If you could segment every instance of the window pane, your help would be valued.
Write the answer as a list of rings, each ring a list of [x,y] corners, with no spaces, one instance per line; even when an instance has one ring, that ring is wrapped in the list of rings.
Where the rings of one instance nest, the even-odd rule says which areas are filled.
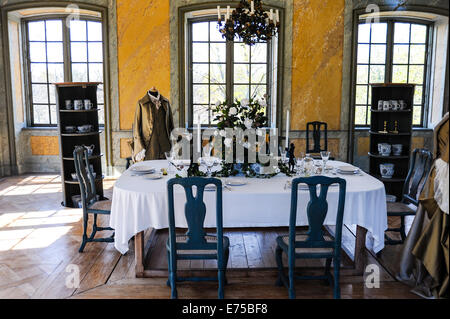
[[[208,62],[208,44],[206,43],[193,43],[193,47],[192,58],[193,62]]]
[[[358,55],[357,62],[360,63],[369,63],[369,45],[361,44],[359,45],[358,46]]]
[[[234,61],[237,62],[244,62],[246,63],[250,61],[249,59],[250,55],[250,46],[246,45],[243,43],[234,43]]]
[[[258,43],[251,47],[251,61],[255,63],[266,63],[267,61],[267,43]]]
[[[385,66],[380,66],[376,65],[378,66],[370,66],[370,83],[384,83],[385,79]]]
[[[47,20],[46,23],[47,41],[63,41],[62,30],[62,21],[60,20]]]
[[[365,86],[358,85],[356,88],[356,104],[367,104],[367,95],[368,87],[364,85]]]
[[[249,65],[247,64],[235,64],[234,67],[234,82],[237,83],[249,83]]]
[[[87,70],[87,64],[81,63],[75,63],[73,64],[72,65],[72,80],[75,82],[86,82],[88,81]]]
[[[234,85],[234,99],[241,100],[246,98],[247,100],[249,97],[249,86],[247,85]]]
[[[46,65],[47,64],[41,63],[32,63],[30,64],[31,70],[31,81],[35,83],[38,82],[42,83],[46,83],[47,82]]]
[[[102,41],[102,23],[100,22],[87,21],[88,29],[88,41]]]
[[[385,64],[386,60],[386,45],[372,45],[371,48],[371,52],[370,63],[375,64]]]
[[[28,36],[30,41],[45,41],[45,22],[43,21],[40,21],[36,22],[29,22],[28,25]]]
[[[48,64],[48,71],[49,83],[63,82],[64,80],[64,67],[63,63],[59,63],[55,64]]]
[[[417,86],[415,87],[414,100],[414,104],[422,104],[423,92],[423,87],[421,86]]]
[[[30,54],[30,58],[31,62],[46,62],[46,54],[45,43],[43,42],[33,42],[29,44]]]
[[[57,105],[54,104],[50,105],[51,116],[51,120],[50,124],[57,124],[57,117],[56,110],[56,106]]]
[[[409,46],[407,45],[394,45],[393,62],[396,64],[407,64],[408,62],[408,56]]]
[[[36,124],[48,124],[50,123],[49,114],[49,109],[47,105],[38,105],[34,104],[33,107],[33,122]]]
[[[266,93],[267,88],[266,85],[252,85],[251,88],[251,98],[260,100],[261,101]]]
[[[410,24],[408,23],[395,23],[394,34],[394,42],[397,43],[409,43],[410,28]]]
[[[411,45],[410,48],[410,63],[413,64],[424,64],[425,62],[425,45]]]
[[[192,37],[193,41],[208,41],[208,28],[209,30],[208,22],[201,22],[199,23],[193,23],[192,26]]]
[[[422,66],[411,65],[409,69],[409,83],[421,84],[423,83],[424,71],[424,67]]]
[[[226,65],[224,64],[211,64],[210,67],[210,73],[211,71],[210,78],[210,82],[213,83],[226,83]]]
[[[98,104],[98,110],[99,108],[98,115],[99,123],[100,125],[104,125],[105,121],[104,116],[104,105],[102,104]]]
[[[209,103],[208,98],[208,85],[193,85],[193,103],[198,104],[207,104]]]
[[[368,65],[358,65],[357,68],[357,83],[360,84],[367,84],[368,82]]]
[[[209,107],[206,105],[194,105],[193,108],[193,121],[194,125],[197,124],[198,124],[198,117],[200,114],[200,124],[208,124],[208,119]]]
[[[104,99],[103,84],[99,84],[101,85],[98,85],[97,94],[97,102],[98,104],[102,104],[104,103]]]
[[[421,111],[422,109],[421,105],[414,105],[413,110],[413,125],[420,125],[421,123]]]
[[[211,49],[210,56],[210,62],[226,62],[226,44],[224,43],[211,43],[210,46],[210,51]]]
[[[81,20],[71,20],[70,23],[70,40],[73,41],[86,41],[86,22]]]
[[[251,82],[254,83],[266,83],[267,67],[267,65],[265,64],[252,64],[251,67]]]
[[[358,31],[358,42],[361,43],[369,43],[370,41],[370,28],[371,24],[370,24],[362,23],[364,24],[359,24]]]
[[[100,63],[89,63],[89,81],[94,82],[103,82],[103,65]]]
[[[210,25],[210,41],[218,41],[225,42],[225,39],[223,38],[221,33],[218,28],[218,24],[215,22],[211,22]]]
[[[49,87],[49,91],[50,97],[49,95],[50,100],[50,104],[56,104],[56,90],[55,86],[50,84]]]
[[[387,23],[373,23],[372,26],[371,43],[386,43],[387,35]]]
[[[86,43],[71,43],[71,58],[72,62],[87,62],[87,50]]]
[[[193,83],[208,83],[209,77],[208,68],[208,64],[193,64],[192,68],[193,76]]]
[[[393,68],[392,81],[395,83],[407,83],[407,76],[408,68],[405,64],[405,66],[401,65],[394,65]]]
[[[33,84],[32,87],[33,103],[48,103],[48,95],[47,86],[45,83],[44,85],[40,84]]]
[[[63,47],[62,43],[47,43],[47,52],[48,62],[63,62]]]
[[[222,102],[225,101],[226,97],[226,89],[224,85],[211,85],[210,88],[210,102],[211,104],[215,104],[218,101]]]
[[[102,62],[103,60],[102,43],[96,42],[92,43],[88,43],[88,54],[89,62]]]
[[[426,40],[427,26],[425,25],[412,24],[411,27],[411,43],[426,43]]]
[[[363,105],[357,105],[355,108],[355,124],[358,125],[366,125],[366,120],[367,106]]]

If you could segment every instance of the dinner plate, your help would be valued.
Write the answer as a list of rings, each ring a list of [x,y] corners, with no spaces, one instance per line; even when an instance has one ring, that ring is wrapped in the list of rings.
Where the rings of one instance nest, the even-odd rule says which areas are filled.
[[[160,173],[155,173],[151,174],[145,174],[142,176],[146,179],[154,180],[162,178],[162,174]]]
[[[149,174],[155,172],[155,168],[154,167],[142,166],[135,166],[137,167],[133,167],[129,169],[135,173],[140,174]]]
[[[245,179],[235,178],[231,178],[233,179],[229,179],[225,180],[225,184],[229,186],[242,186],[247,184],[247,181]]]
[[[359,168],[352,166],[341,166],[337,168],[337,172],[343,174],[355,174],[359,172]]]
[[[216,191],[216,185],[210,184],[211,185],[206,185],[204,189],[204,191]]]

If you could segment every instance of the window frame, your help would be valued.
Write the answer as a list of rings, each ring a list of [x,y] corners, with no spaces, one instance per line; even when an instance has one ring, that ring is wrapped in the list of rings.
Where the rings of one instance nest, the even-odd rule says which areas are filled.
[[[27,127],[48,128],[56,128],[59,123],[53,124],[49,123],[45,124],[34,123],[33,97],[32,92],[31,70],[30,45],[28,29],[28,23],[32,22],[52,20],[62,20],[63,67],[64,71],[64,82],[72,82],[72,69],[70,32],[70,28],[66,25],[65,20],[71,15],[57,14],[52,14],[48,15],[42,15],[27,17],[21,19],[21,37],[23,51],[22,56],[24,68],[24,90]],[[105,87],[106,87],[105,56],[106,39],[104,37],[104,20],[100,17],[96,17],[88,15],[80,15],[78,20],[100,22],[102,25],[102,51],[103,59],[102,63],[103,75],[103,83],[104,96],[103,109],[105,113],[105,122],[106,120],[106,110]],[[51,113],[50,102],[49,105],[49,118],[51,123]],[[105,123],[99,125],[104,127]],[[48,75],[48,69],[46,66],[47,73]],[[56,100],[54,104],[58,104]]]
[[[410,64],[410,56],[408,53],[408,64],[395,64],[393,60],[394,56],[394,44],[395,23],[406,23],[426,26],[427,30],[425,46],[425,55],[423,80],[421,85],[423,89],[422,92],[422,104],[420,118],[420,124],[414,124],[413,127],[417,128],[426,127],[429,104],[431,66],[433,54],[432,50],[433,46],[434,22],[428,20],[405,17],[383,17],[379,19],[379,23],[387,23],[387,31],[386,50],[384,83],[392,83],[392,73],[394,65],[407,65],[409,70],[409,65],[420,65],[418,64]],[[369,128],[371,124],[367,124],[368,121],[371,101],[367,101],[368,103],[366,115],[366,124],[357,124],[355,115],[356,109],[356,92],[357,84],[358,50],[359,26],[366,23],[361,17],[356,24],[354,47],[355,54],[352,60],[354,71],[354,75],[352,81],[352,90],[353,94],[352,98],[353,126],[356,128]],[[409,42],[404,44],[410,46],[415,43],[411,43],[411,31],[409,37]],[[370,66],[370,51],[369,54],[369,61],[368,65]],[[369,91],[371,83],[367,84]],[[371,94],[367,91],[367,97]],[[409,71],[407,75],[409,81]]]
[[[187,116],[188,126],[192,128],[193,126],[194,107],[193,98],[193,63],[207,64],[208,66],[217,63],[205,62],[193,62],[193,36],[192,31],[194,23],[207,22],[213,22],[217,23],[217,15],[207,15],[209,16],[196,17],[187,19],[186,47],[184,49],[186,53],[185,77],[187,94]],[[251,74],[249,77],[249,83],[234,83],[234,64],[244,64],[251,65],[251,58],[249,58],[249,62],[234,62],[234,47],[235,41],[231,41],[225,40],[226,51],[225,66],[225,86],[226,88],[225,97],[227,101],[234,100],[234,85],[249,85],[250,92],[252,87],[251,78]],[[266,64],[266,69],[267,73],[266,80],[266,94],[270,94],[272,87],[271,78],[272,80],[272,67],[273,63],[272,58],[272,40],[267,42],[267,62],[262,64]],[[266,113],[269,119],[269,127],[272,120],[271,115],[272,108],[267,105],[266,109]],[[207,126],[205,123],[200,126],[203,128],[213,128],[216,126],[210,120]],[[207,43],[217,43],[208,39]],[[210,79],[207,84],[209,88],[211,84]],[[212,105],[215,101],[209,101]],[[218,62],[217,64],[223,64],[223,62]],[[272,103],[276,103],[276,101],[272,101]],[[278,79],[279,74],[277,74]]]

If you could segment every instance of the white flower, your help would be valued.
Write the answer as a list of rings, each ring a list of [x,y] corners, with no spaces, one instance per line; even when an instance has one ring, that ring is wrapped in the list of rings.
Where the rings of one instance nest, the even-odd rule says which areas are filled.
[[[219,132],[220,136],[225,137],[226,135],[226,131],[224,130],[220,130]]]
[[[232,143],[232,139],[230,138],[226,138],[224,141],[224,143],[226,147],[230,147]]]
[[[216,107],[218,107],[221,103],[218,99],[215,104]]]
[[[236,107],[231,107],[229,111],[229,114],[232,115],[236,115],[237,114],[237,110]]]
[[[244,144],[243,142],[243,147],[247,149],[251,147],[251,144],[249,142],[245,142]]]
[[[259,104],[264,107],[268,106],[267,105],[267,104],[266,100],[263,99]]]
[[[245,125],[247,129],[251,129],[253,122],[254,121],[248,118],[247,117],[244,121],[244,125]]]
[[[219,132],[218,134],[218,130],[214,130],[214,136],[218,136]]]
[[[257,129],[256,132],[258,136],[263,136],[263,130],[261,129]]]
[[[244,99],[242,100],[241,101],[241,105],[245,107],[249,105],[249,100],[248,99]]]

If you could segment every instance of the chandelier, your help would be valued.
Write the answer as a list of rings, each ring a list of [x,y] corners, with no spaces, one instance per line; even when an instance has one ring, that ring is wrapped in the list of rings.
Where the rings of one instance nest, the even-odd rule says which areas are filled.
[[[235,9],[230,13],[230,6],[227,6],[224,22],[224,25],[222,22],[220,10],[220,6],[217,6],[218,22],[219,31],[222,33],[222,37],[229,41],[233,41],[237,35],[245,44],[246,44],[251,46],[258,42],[271,40],[271,38],[277,34],[280,25],[279,14],[278,10],[275,11],[271,8],[269,12],[264,11],[262,5],[262,0],[255,0],[249,1],[245,0],[241,0],[236,9]]]

